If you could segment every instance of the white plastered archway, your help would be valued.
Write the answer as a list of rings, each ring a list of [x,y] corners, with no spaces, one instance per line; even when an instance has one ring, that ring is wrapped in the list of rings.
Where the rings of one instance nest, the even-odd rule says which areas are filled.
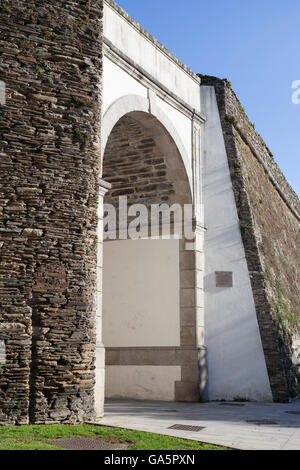
[[[158,122],[162,125],[174,142],[179,152],[185,168],[191,186],[192,188],[192,168],[189,156],[178,132],[170,119],[164,111],[158,105],[154,94],[150,93],[148,99],[138,95],[127,95],[116,100],[107,110],[102,118],[101,131],[101,158],[103,158],[107,142],[110,134],[116,124],[121,118],[127,114],[135,112],[142,112],[150,115],[156,118]]]
[[[102,162],[109,137],[115,126],[121,118],[127,115],[135,116],[139,120],[150,130],[156,132],[155,137],[158,143],[166,152],[166,156],[168,155],[170,175],[179,180],[176,190],[178,195],[184,203],[192,203],[193,185],[192,168],[191,161],[182,139],[169,117],[158,105],[154,93],[149,92],[148,99],[138,95],[126,95],[112,103],[102,118],[101,129],[101,152]],[[100,291],[98,295],[97,330],[97,349],[96,398],[96,409],[97,415],[103,414],[104,392],[104,383],[105,353],[102,341],[102,294]],[[102,269],[102,247],[99,251],[99,262],[98,266]],[[100,222],[99,227],[99,241],[102,245],[102,225]],[[176,148],[177,158],[171,158],[176,156],[169,148],[172,148],[171,140]],[[106,191],[105,187],[100,190],[100,196],[102,199]],[[154,124],[155,129],[151,128]],[[98,205],[102,206],[102,202]]]

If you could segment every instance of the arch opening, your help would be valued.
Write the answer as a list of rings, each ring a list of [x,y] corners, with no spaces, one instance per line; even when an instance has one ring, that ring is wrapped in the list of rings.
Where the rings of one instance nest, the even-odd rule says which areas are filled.
[[[190,184],[181,155],[173,139],[157,118],[145,112],[137,111],[125,114],[117,121],[108,137],[103,159],[102,177],[111,187],[104,198],[104,223],[102,301],[103,342],[105,349],[105,397],[171,401],[198,401],[198,354],[197,349],[195,293],[196,286],[195,263],[195,252],[187,251],[183,224],[185,207],[192,204]],[[139,216],[138,236],[132,240],[130,226],[135,224],[137,213],[130,211],[137,204],[143,206],[147,215],[142,220]],[[171,209],[167,218],[160,217],[155,219],[158,225],[153,236],[152,208],[162,204]],[[107,204],[116,209],[115,225],[108,223]],[[182,209],[181,227],[177,223],[175,206]],[[120,213],[125,199],[127,204],[125,219]],[[115,236],[111,231],[115,227]],[[126,237],[121,236],[125,231]]]

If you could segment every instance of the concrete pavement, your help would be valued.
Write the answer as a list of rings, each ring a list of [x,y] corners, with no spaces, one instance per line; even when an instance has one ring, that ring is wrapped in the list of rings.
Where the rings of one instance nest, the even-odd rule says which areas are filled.
[[[300,401],[289,404],[259,403],[225,403],[221,402],[197,403],[145,402],[119,400],[105,402],[105,416],[98,424],[156,433],[246,450],[300,450]],[[190,426],[199,426],[205,428],[197,432],[193,430],[176,430],[168,428],[176,424]]]

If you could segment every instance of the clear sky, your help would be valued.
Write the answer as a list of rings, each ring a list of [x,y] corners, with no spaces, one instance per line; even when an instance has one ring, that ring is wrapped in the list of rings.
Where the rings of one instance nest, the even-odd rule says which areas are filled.
[[[296,80],[300,80],[300,0],[212,0],[208,1],[196,0],[117,0],[118,4],[123,8],[183,62],[195,72],[226,78],[231,82],[250,119],[264,139],[293,189],[300,195],[300,105],[292,104],[292,83]]]

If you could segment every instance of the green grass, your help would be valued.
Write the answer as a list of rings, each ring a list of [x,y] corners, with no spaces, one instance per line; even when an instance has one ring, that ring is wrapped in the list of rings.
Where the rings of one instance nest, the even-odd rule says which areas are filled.
[[[127,450],[225,450],[227,449],[209,444],[205,444],[193,441],[155,434],[116,428],[88,425],[71,426],[67,425],[29,425],[27,426],[0,426],[0,450],[63,450],[63,448],[47,444],[47,441],[70,438],[85,437],[100,439],[107,442],[128,444]]]

